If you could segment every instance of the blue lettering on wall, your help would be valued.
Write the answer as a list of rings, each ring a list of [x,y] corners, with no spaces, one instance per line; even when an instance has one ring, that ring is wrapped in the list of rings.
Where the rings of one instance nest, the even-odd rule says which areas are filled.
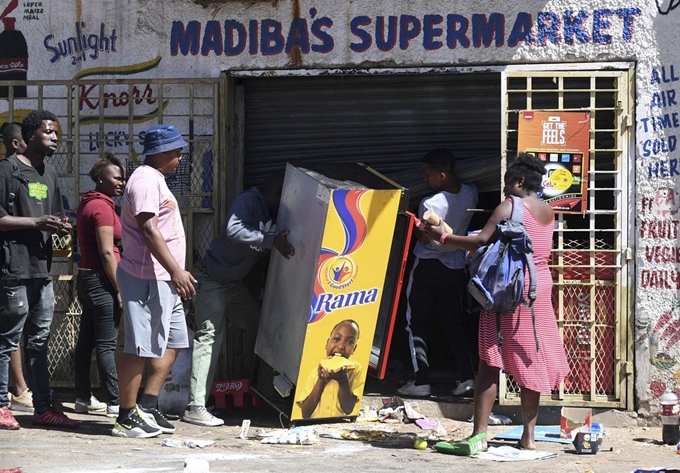
[[[250,37],[249,46],[249,54],[253,55],[257,54],[259,50],[258,35],[259,27],[259,23],[255,20],[250,20],[249,25],[249,33]]]
[[[350,23],[350,32],[357,37],[361,41],[358,43],[350,43],[350,49],[355,52],[364,52],[370,48],[372,41],[371,34],[361,28],[362,27],[371,25],[371,19],[367,16],[359,16],[352,19]]]
[[[298,18],[293,20],[286,43],[285,50],[287,54],[297,47],[303,54],[308,54],[310,50],[310,44],[308,30],[307,20]]]
[[[552,12],[539,12],[537,19],[538,30],[536,36],[536,41],[538,45],[543,46],[549,41],[553,44],[559,44],[560,40],[559,32],[560,28],[560,22],[556,13]]]
[[[651,79],[650,83],[653,84],[669,83],[678,81],[679,79],[675,74],[674,65],[670,64],[666,69],[666,66],[654,67],[652,68]]]
[[[442,28],[435,27],[443,22],[443,17],[440,15],[425,15],[423,22],[423,45],[426,50],[435,50],[440,49],[443,45],[442,41],[436,40],[434,39],[441,37],[443,32]]]
[[[333,21],[327,17],[323,17],[315,20],[312,24],[311,31],[313,36],[321,42],[320,44],[313,44],[311,47],[312,51],[319,53],[328,53],[334,49],[334,38],[325,30],[330,29],[333,25]]]
[[[613,11],[609,9],[599,9],[594,11],[593,24],[593,42],[599,44],[610,44],[612,40],[612,36],[603,32],[611,27],[610,17],[613,15]]]
[[[223,48],[222,28],[219,22],[213,20],[206,23],[201,50],[201,54],[204,56],[208,56],[211,51],[218,56],[222,54]]]
[[[635,20],[643,13],[639,7],[613,9],[542,11],[537,13],[535,23],[530,12],[519,12],[513,19],[500,12],[477,13],[467,16],[455,13],[443,14],[428,13],[420,17],[409,14],[370,17],[366,15],[355,16],[349,20],[350,50],[360,54],[373,47],[382,52],[392,51],[398,42],[400,50],[408,50],[416,45],[426,51],[436,51],[445,46],[449,49],[469,48],[471,44],[476,48],[507,47],[514,48],[521,44],[528,46],[541,46],[579,43],[583,44],[608,45],[616,40],[632,42]],[[333,51],[335,44],[332,30],[334,23],[330,17],[317,17],[317,8],[310,8],[308,18],[294,18],[289,23],[271,19],[251,19],[246,23],[231,18],[221,24],[213,19],[202,23],[195,20],[173,22],[170,37],[170,55],[219,55],[233,56],[242,54],[247,46],[249,54],[276,55],[298,49],[304,54],[315,53],[326,54]],[[56,45],[51,35],[45,38],[45,46],[53,55],[53,62],[63,55],[61,51],[78,49],[77,38],[69,38]],[[510,19],[512,26],[507,32],[505,26]],[[622,31],[618,38],[613,35],[613,31]]]
[[[487,21],[486,15],[480,14],[472,14],[472,21],[473,44],[476,49],[482,46],[486,47],[490,46],[495,36],[495,44],[497,48],[504,44],[504,15],[497,13],[492,13]]]
[[[49,61],[54,64],[63,58],[71,57],[71,63],[75,65],[78,61],[95,60],[99,57],[101,52],[111,53],[116,51],[116,45],[117,37],[115,28],[111,30],[110,34],[107,32],[105,23],[100,23],[97,33],[89,33],[86,22],[77,22],[75,25],[75,35],[61,40],[56,40],[53,34],[45,36],[43,43],[46,50],[53,54]]]
[[[467,36],[467,32],[469,27],[469,20],[464,16],[455,14],[447,15],[447,24],[448,28],[447,39],[447,47],[450,49],[454,49],[459,45],[464,48],[469,48],[470,42]]]
[[[396,44],[397,20],[399,19],[395,16],[389,16],[387,24],[387,33],[385,30],[385,17],[379,15],[376,19],[376,45],[379,50],[386,52],[392,50]]]
[[[284,48],[284,38],[282,32],[282,24],[278,20],[266,19],[261,22],[261,37],[260,46],[263,55],[273,55],[281,53]]]
[[[648,164],[648,179],[659,178],[667,178],[671,177],[680,176],[680,171],[678,168],[678,159],[675,158],[667,160],[662,160],[658,161]]]
[[[225,20],[225,37],[224,52],[226,56],[236,56],[240,54],[245,50],[246,42],[246,37],[247,37],[245,25],[239,22],[232,20]]]
[[[572,11],[565,11],[563,16],[564,30],[564,42],[570,45],[574,43],[574,36],[580,42],[584,44],[590,42],[590,37],[584,27],[584,22],[588,17],[588,13],[581,9],[575,16]]]
[[[191,54],[192,55],[198,55],[200,45],[201,23],[194,20],[187,23],[186,28],[183,22],[179,21],[174,21],[172,25],[170,43],[171,55],[175,56],[179,53],[184,56]]]
[[[620,8],[616,10],[616,15],[620,17],[623,21],[623,32],[622,37],[625,42],[630,42],[632,38],[632,35],[634,27],[634,18],[640,14],[640,10],[637,8]]]
[[[532,19],[531,15],[525,12],[519,12],[508,39],[508,46],[515,48],[520,41],[522,41],[527,45],[533,44],[532,31]]]
[[[421,22],[417,17],[410,15],[401,15],[400,20],[400,41],[399,39],[400,49],[404,50],[408,49],[409,43],[411,40],[417,38],[421,31]]]
[[[108,131],[103,136],[103,145],[107,148],[114,148],[128,146],[128,141],[129,135],[124,131]],[[90,132],[88,141],[89,145],[89,151],[94,152],[100,150],[100,137],[99,132]]]

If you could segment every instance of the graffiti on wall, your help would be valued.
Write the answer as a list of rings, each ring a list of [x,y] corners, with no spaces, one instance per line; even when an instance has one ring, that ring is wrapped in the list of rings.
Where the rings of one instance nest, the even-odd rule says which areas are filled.
[[[44,6],[42,1],[24,1],[22,7],[23,5],[23,13],[22,20],[27,21],[40,20],[44,13]]]
[[[675,64],[653,66],[649,84],[660,88],[652,94],[650,102],[648,115],[639,117],[643,139],[640,144],[642,158],[655,158],[660,155],[667,155],[674,152],[678,149],[678,137],[676,132],[680,127],[680,112],[673,109],[678,107],[677,83],[680,79],[680,70],[676,69]],[[646,164],[648,179],[668,178],[680,176],[680,166],[677,157],[667,159],[652,159]]]
[[[15,28],[16,18],[10,15],[18,8],[19,0],[12,0],[0,14],[0,19],[3,25],[3,30],[0,34],[0,81],[23,80],[27,80],[28,66],[28,48],[26,40],[22,32]],[[12,92],[15,97],[27,97],[27,91],[25,86],[14,86]],[[4,98],[9,96],[9,87],[4,86],[0,86],[0,97]]]
[[[558,12],[540,11],[535,18],[529,12],[520,12],[514,18],[502,13],[440,14],[385,16],[355,16],[349,20],[350,41],[348,46],[352,52],[361,53],[373,48],[383,52],[408,49],[417,45],[429,52],[440,49],[505,47],[514,48],[521,45],[533,46],[585,44],[608,45],[617,40],[630,43],[634,34],[635,19],[642,14],[640,8],[617,8]],[[311,7],[308,18],[295,18],[289,23],[271,19],[241,21],[233,19],[203,21],[193,20],[172,22],[170,36],[170,55],[175,56],[237,56],[244,54],[270,56],[300,50],[304,55],[312,52],[325,54],[333,51],[336,43],[333,34],[334,19],[319,15],[317,9]],[[612,32],[621,30],[620,37],[614,37]]]
[[[680,340],[680,302],[675,298],[669,308],[664,311],[654,321],[654,317],[646,317],[644,323],[636,321],[637,328],[641,331],[641,336],[638,341],[637,348],[643,349],[639,342],[646,343],[649,350],[649,363],[658,370],[653,376],[649,386],[650,392],[657,398],[661,396],[669,385],[676,394],[680,396],[680,390],[678,386],[680,379],[680,368],[676,359],[670,354],[672,350]]]
[[[116,47],[117,36],[115,28],[109,29],[104,22],[92,27],[83,21],[75,22],[73,34],[74,35],[58,39],[52,34],[46,35],[43,41],[44,48],[52,54],[50,62],[55,63],[67,57],[72,65],[91,60],[95,60],[99,57],[101,53],[113,53],[117,52]]]
[[[676,8],[680,7],[680,0],[656,0],[656,3],[658,11],[661,15],[666,15]]]

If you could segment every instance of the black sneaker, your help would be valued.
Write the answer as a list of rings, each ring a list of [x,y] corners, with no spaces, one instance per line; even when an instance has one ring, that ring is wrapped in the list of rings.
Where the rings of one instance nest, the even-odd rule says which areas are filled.
[[[126,419],[116,422],[112,430],[112,435],[117,437],[136,438],[149,438],[158,436],[162,433],[161,429],[148,424],[140,415],[139,411],[137,409],[133,409]]]
[[[141,406],[138,406],[139,413],[146,423],[155,428],[160,429],[161,432],[170,434],[175,432],[175,426],[170,423],[161,411],[156,408],[145,408]]]

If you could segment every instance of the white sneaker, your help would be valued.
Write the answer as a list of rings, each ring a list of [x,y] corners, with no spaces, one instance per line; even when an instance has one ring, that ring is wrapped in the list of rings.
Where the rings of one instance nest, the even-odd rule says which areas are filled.
[[[76,413],[104,413],[107,407],[106,403],[100,402],[93,394],[88,401],[82,400],[79,398],[76,399],[74,409]]]
[[[218,418],[213,415],[203,406],[193,405],[189,405],[182,418],[183,421],[197,425],[208,426],[220,426],[224,424],[223,419]]]
[[[32,392],[28,388],[25,392],[18,396],[9,394],[10,400],[9,409],[15,411],[34,412]]]
[[[461,396],[474,390],[475,382],[474,378],[463,382],[456,381],[456,386],[451,393],[455,396]]]
[[[117,437],[136,438],[149,438],[158,436],[162,433],[161,429],[150,425],[142,418],[137,408],[134,408],[126,419],[120,421],[116,421],[112,430],[112,435]]]
[[[403,386],[397,390],[397,394],[403,396],[420,397],[431,396],[431,388],[430,384],[420,385],[415,385],[415,381],[409,381]]]
[[[109,417],[118,417],[119,413],[119,405],[107,405],[106,410],[106,416]]]

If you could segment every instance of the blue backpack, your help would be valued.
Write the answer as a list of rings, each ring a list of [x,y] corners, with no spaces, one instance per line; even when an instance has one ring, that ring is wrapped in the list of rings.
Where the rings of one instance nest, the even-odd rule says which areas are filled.
[[[500,328],[500,317],[504,314],[512,313],[518,305],[524,304],[531,309],[532,321],[537,352],[539,347],[535,326],[535,318],[533,304],[536,298],[536,277],[531,239],[523,224],[524,205],[521,198],[512,195],[512,213],[510,219],[503,219],[497,226],[498,240],[478,250],[471,261],[470,270],[471,277],[467,287],[469,293],[486,309],[496,313],[496,322],[500,350],[503,340]],[[528,302],[524,298],[525,268],[528,268],[529,280]]]

